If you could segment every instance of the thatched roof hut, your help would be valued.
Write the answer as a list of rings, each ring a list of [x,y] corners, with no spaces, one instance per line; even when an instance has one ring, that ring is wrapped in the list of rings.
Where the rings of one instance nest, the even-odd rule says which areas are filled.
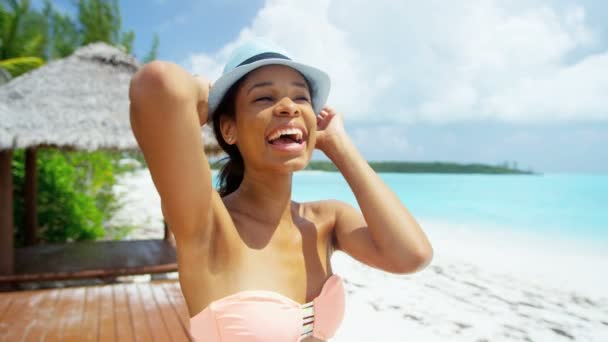
[[[29,236],[34,239],[32,231],[36,228],[35,205],[36,201],[35,148],[42,146],[84,150],[111,149],[138,149],[137,144],[130,127],[128,89],[131,77],[141,66],[136,59],[117,48],[103,43],[95,43],[79,49],[72,55],[64,59],[54,61],[14,79],[0,86],[0,217],[0,250],[12,252],[13,246],[11,154],[13,149],[27,148],[26,159],[26,243]],[[207,152],[212,155],[220,151],[210,129],[205,128],[204,141]],[[0,274],[10,272],[13,257],[0,252]]]
[[[79,49],[72,55],[64,59],[55,61],[12,80],[0,88],[0,150],[46,145],[89,150],[106,149],[136,149],[137,145],[130,127],[128,90],[130,79],[140,66],[136,59],[117,48],[103,43],[95,43]],[[212,150],[216,144],[212,133],[204,135],[206,146]]]

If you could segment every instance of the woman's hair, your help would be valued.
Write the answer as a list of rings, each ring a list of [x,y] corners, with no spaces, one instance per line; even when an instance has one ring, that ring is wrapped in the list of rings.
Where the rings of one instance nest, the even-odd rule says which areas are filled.
[[[219,195],[223,197],[235,191],[240,185],[243,179],[245,165],[241,154],[236,144],[231,145],[226,142],[223,137],[220,124],[222,116],[226,116],[232,120],[236,120],[236,110],[235,102],[237,92],[246,77],[246,75],[232,85],[226,93],[216,110],[212,120],[214,133],[219,146],[224,150],[228,156],[224,158],[225,162],[220,171],[219,180]]]

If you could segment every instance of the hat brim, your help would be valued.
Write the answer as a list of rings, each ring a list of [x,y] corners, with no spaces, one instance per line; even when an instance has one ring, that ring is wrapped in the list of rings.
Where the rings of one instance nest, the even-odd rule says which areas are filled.
[[[324,71],[307,65],[284,59],[272,58],[258,61],[238,67],[231,71],[222,75],[211,87],[208,100],[208,122],[212,121],[214,114],[226,93],[230,88],[234,84],[244,76],[255,69],[268,65],[284,65],[292,68],[300,72],[306,79],[309,85],[312,103],[315,114],[319,113],[325,105],[329,94],[330,86],[330,78]]]

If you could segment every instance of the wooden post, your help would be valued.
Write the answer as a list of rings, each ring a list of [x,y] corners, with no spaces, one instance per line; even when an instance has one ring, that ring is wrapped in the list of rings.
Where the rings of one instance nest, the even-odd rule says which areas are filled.
[[[37,229],[38,225],[37,216],[37,168],[36,159],[37,151],[36,147],[31,147],[26,149],[25,173],[24,199],[25,211],[24,223],[25,227],[25,245],[33,245],[37,243]]]
[[[12,150],[0,151],[0,275],[9,275],[14,273],[14,243],[13,204],[13,190],[12,167]]]

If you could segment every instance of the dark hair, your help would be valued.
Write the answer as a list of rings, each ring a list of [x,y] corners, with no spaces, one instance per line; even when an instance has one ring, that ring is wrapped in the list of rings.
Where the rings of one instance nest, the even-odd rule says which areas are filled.
[[[246,77],[245,76],[236,82],[229,88],[215,112],[212,118],[214,134],[219,145],[228,156],[221,161],[225,161],[220,171],[219,179],[218,183],[219,187],[218,193],[223,197],[237,190],[243,179],[245,166],[242,156],[237,146],[226,143],[222,135],[220,124],[222,116],[227,116],[235,121],[236,115],[235,101],[237,92]]]

